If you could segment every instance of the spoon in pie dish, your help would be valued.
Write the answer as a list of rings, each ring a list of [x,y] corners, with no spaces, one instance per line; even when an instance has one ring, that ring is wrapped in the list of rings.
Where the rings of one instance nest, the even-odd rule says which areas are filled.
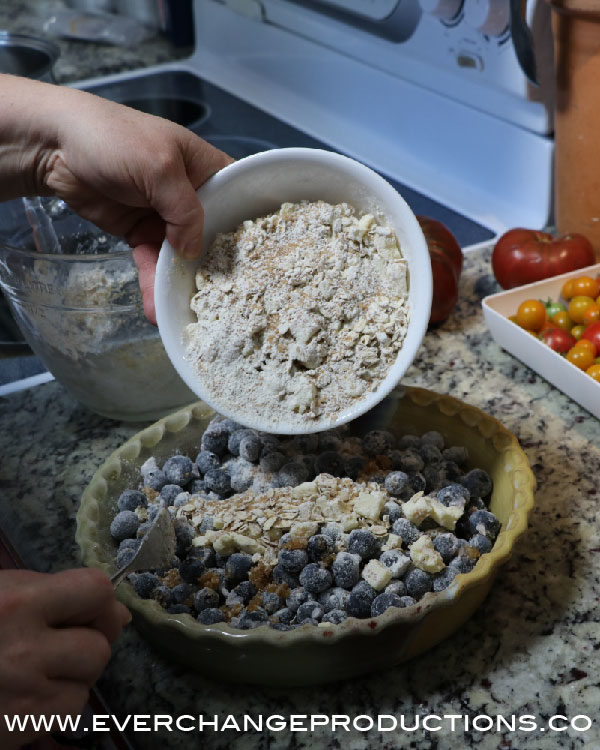
[[[176,539],[173,524],[168,510],[163,506],[154,518],[133,558],[113,575],[110,579],[116,589],[129,573],[143,570],[153,570],[168,567],[175,553],[176,545]]]

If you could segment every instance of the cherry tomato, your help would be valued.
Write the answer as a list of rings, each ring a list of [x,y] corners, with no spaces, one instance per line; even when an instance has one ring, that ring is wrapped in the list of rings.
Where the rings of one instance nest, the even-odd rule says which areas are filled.
[[[546,309],[543,303],[538,300],[530,299],[521,303],[517,311],[517,321],[520,326],[527,329],[538,332],[542,329],[546,321]]]
[[[580,339],[576,341],[575,346],[579,348],[587,349],[591,354],[594,360],[598,353],[596,345],[593,341],[584,338],[580,338]]]
[[[595,304],[594,300],[590,297],[578,295],[573,297],[569,303],[568,310],[569,315],[573,322],[577,324],[583,324],[583,317],[585,312],[589,306]]]
[[[594,364],[586,369],[586,373],[599,383],[600,381],[600,364]]]
[[[551,321],[553,323],[563,330],[570,331],[573,325],[573,323],[570,318],[566,310],[563,310],[556,313],[552,316]]]
[[[600,353],[600,322],[595,322],[589,326],[582,332],[581,337],[591,341],[595,344],[598,353]]]
[[[579,234],[571,234],[556,238],[547,233],[529,229],[517,228],[507,232],[498,239],[492,254],[492,266],[495,277],[504,290],[550,277],[593,264],[595,260],[593,247],[587,238]]]
[[[556,313],[565,311],[566,309],[564,305],[561,302],[557,301],[548,300],[545,304],[547,316],[550,321]]]
[[[570,331],[571,335],[573,335],[576,340],[580,339],[585,329],[586,328],[582,325],[576,325],[578,326],[573,326]]]
[[[600,293],[600,287],[597,281],[589,276],[581,276],[572,280],[573,282],[573,296],[581,295],[596,298]]]
[[[575,346],[569,350],[566,355],[567,360],[569,361],[580,369],[587,370],[594,362],[594,357],[591,352],[587,347],[581,347]]]
[[[588,326],[597,321],[600,320],[600,306],[594,303],[587,308],[584,313],[582,322],[584,326]]]
[[[539,334],[539,338],[553,350],[562,354],[568,352],[576,343],[575,338],[568,332],[560,328],[552,326],[544,328]]]
[[[576,281],[572,278],[565,281],[561,289],[561,294],[560,292],[562,298],[568,301],[575,295],[574,288],[574,281]]]

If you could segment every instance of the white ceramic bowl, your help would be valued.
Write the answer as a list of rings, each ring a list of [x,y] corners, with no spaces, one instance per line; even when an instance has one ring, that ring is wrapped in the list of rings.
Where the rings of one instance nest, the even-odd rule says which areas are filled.
[[[396,234],[409,271],[409,322],[406,335],[395,362],[378,388],[331,419],[313,420],[305,425],[272,423],[258,415],[251,419],[246,415],[234,413],[229,403],[217,401],[207,391],[193,364],[186,356],[183,333],[186,326],[196,320],[189,303],[196,291],[195,271],[199,261],[183,261],[165,240],[160,253],[156,272],[155,299],[158,326],[166,351],[178,373],[192,391],[218,412],[254,429],[274,433],[297,434],[321,431],[343,424],[361,415],[383,399],[399,381],[415,357],[428,325],[432,294],[432,275],[428,248],[417,219],[405,201],[387,181],[367,167],[347,157],[324,150],[300,148],[270,150],[252,155],[233,163],[209,179],[197,192],[205,211],[203,246],[209,247],[217,233],[233,231],[244,221],[278,210],[283,202],[313,201],[322,200],[333,204],[347,202],[360,213],[381,211]]]

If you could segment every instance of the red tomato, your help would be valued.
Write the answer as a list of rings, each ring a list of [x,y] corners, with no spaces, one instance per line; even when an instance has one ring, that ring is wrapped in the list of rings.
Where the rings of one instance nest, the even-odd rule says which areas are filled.
[[[492,266],[495,277],[504,290],[550,277],[593,264],[595,260],[594,250],[588,239],[580,234],[569,234],[555,239],[551,234],[535,230],[517,228],[507,232],[499,238],[494,248],[492,256]]]
[[[547,327],[542,330],[539,335],[539,338],[553,350],[562,354],[568,352],[576,343],[576,339],[568,332],[558,327]]]
[[[590,341],[595,344],[597,352],[600,352],[600,321],[592,324],[586,327],[581,336],[581,338],[586,339]]]
[[[433,324],[442,322],[448,317],[455,305],[458,298],[458,285],[463,263],[463,255],[460,246],[452,234],[441,222],[422,216],[417,217],[427,242],[431,260],[433,280],[433,292],[432,305],[429,323]]]

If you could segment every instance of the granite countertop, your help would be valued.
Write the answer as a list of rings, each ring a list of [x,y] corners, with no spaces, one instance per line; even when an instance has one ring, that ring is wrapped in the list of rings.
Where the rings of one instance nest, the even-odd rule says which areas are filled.
[[[539,482],[529,530],[502,571],[483,605],[458,632],[421,657],[387,672],[331,686],[280,691],[234,685],[220,685],[166,662],[130,626],[119,640],[99,687],[113,710],[122,716],[130,713],[203,715],[206,719],[281,714],[405,715],[408,727],[417,713],[505,716],[530,714],[543,724],[553,714],[590,716],[596,723],[589,732],[450,732],[448,726],[436,733],[336,732],[321,728],[312,733],[266,733],[203,730],[202,747],[286,748],[319,747],[381,748],[410,747],[420,750],[474,747],[491,750],[600,747],[597,707],[600,703],[600,630],[597,617],[600,592],[600,533],[597,480],[600,475],[600,422],[500,348],[491,339],[482,316],[480,298],[495,289],[487,250],[467,254],[458,305],[450,320],[429,334],[403,382],[456,396],[495,416],[517,435]],[[74,518],[80,496],[98,465],[141,426],[105,420],[81,408],[58,383],[50,383],[0,400],[0,416],[3,427],[0,437],[0,522],[30,567],[52,572],[78,563],[74,534]],[[168,749],[197,747],[198,735],[175,732],[136,735],[141,747]]]

